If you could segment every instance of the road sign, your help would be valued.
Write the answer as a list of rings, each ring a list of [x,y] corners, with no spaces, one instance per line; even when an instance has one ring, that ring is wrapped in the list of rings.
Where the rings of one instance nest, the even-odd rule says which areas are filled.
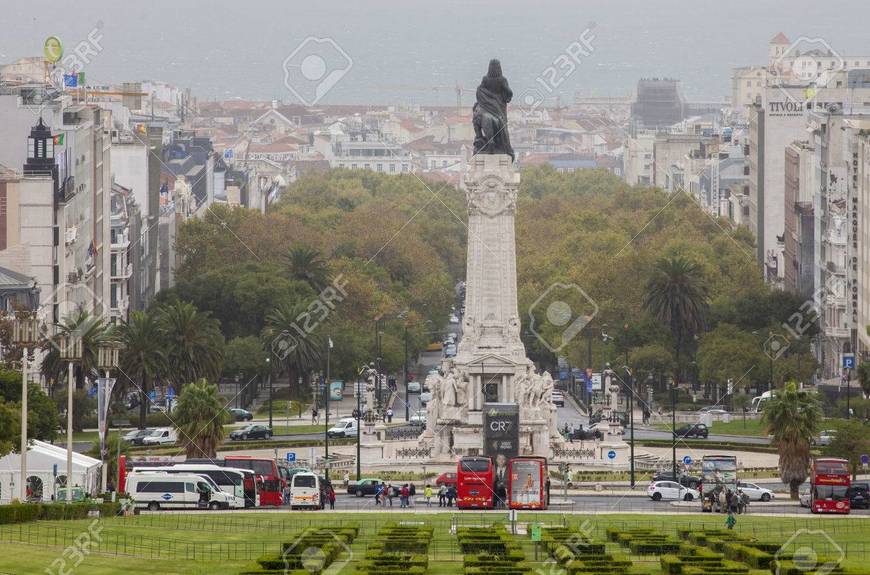
[[[534,524],[531,528],[531,537],[532,541],[537,542],[541,541],[542,530],[540,524]]]
[[[688,466],[691,465],[693,460],[692,459],[689,455],[685,455],[682,460],[684,464]]]
[[[612,460],[615,459],[617,454],[616,453],[614,450],[610,450],[607,454],[607,457]]]
[[[854,354],[848,353],[844,353],[842,356],[842,369],[855,369],[855,358]]]
[[[286,455],[286,460],[288,463],[292,463],[296,461],[296,456],[295,452],[287,452]]]
[[[862,466],[867,467],[870,462],[870,457],[866,454],[862,454],[860,458],[860,459]]]
[[[230,160],[233,159],[234,153],[233,149],[232,148],[228,148],[224,150],[224,159]]]

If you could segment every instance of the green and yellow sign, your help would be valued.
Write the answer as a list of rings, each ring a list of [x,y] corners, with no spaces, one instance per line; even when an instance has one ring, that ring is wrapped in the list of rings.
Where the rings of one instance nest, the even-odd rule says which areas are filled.
[[[50,36],[45,40],[44,47],[44,56],[47,61],[53,64],[57,63],[63,57],[63,46],[59,37],[55,36]]]

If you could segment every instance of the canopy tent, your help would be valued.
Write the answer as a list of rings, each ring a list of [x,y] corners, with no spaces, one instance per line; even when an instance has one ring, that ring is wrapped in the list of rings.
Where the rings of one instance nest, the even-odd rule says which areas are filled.
[[[67,449],[37,440],[32,440],[29,445],[27,459],[28,491],[30,499],[48,501],[56,499],[57,490],[65,485],[67,470]],[[101,461],[73,451],[72,462],[72,480],[71,485],[81,487],[87,494],[96,495],[99,490],[101,475]],[[0,504],[8,503],[13,499],[20,497],[20,454],[10,453],[0,459]]]

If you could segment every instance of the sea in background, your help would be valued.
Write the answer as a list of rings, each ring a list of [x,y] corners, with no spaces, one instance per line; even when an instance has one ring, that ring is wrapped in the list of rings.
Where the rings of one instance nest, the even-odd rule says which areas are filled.
[[[538,84],[535,80],[590,27],[594,52],[557,86],[547,104],[570,101],[576,92],[590,96],[632,95],[639,77],[669,77],[681,80],[682,90],[689,101],[720,100],[730,95],[730,72],[734,66],[766,63],[768,40],[781,30],[792,40],[801,36],[821,38],[842,54],[870,55],[870,3],[863,0],[791,1],[759,0],[540,0],[536,1],[450,0],[431,1],[405,0],[247,0],[240,2],[193,0],[156,0],[133,2],[126,0],[5,0],[0,5],[0,62],[7,63],[24,56],[40,55],[45,36],[60,35],[68,51],[97,28],[102,49],[85,67],[89,84],[155,79],[190,88],[199,99],[273,99],[295,101],[284,83],[283,62],[307,36],[331,38],[353,60],[351,68],[322,99],[323,104],[455,104],[455,85],[463,86],[462,103],[469,106],[490,58],[498,57],[516,95]]]

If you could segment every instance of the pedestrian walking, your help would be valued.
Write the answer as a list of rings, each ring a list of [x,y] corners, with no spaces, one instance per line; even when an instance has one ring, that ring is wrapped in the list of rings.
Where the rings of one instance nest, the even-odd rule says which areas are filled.
[[[726,525],[729,530],[733,529],[736,523],[736,519],[732,511],[728,510],[728,515],[726,519]]]
[[[393,505],[393,499],[395,496],[395,489],[391,484],[387,484],[386,489],[386,494],[389,505],[391,508]]]
[[[334,511],[335,507],[336,494],[332,486],[330,486],[328,490],[328,500],[330,505],[330,509]]]
[[[319,415],[316,407],[313,407],[311,412],[312,416],[312,424],[317,424]]]
[[[453,502],[456,496],[456,491],[455,487],[451,486],[447,489],[447,506],[449,507],[453,507]]]
[[[409,486],[409,506],[413,507],[414,505],[414,499],[416,495],[416,489],[414,483],[410,483]]]
[[[343,485],[346,491],[347,487],[348,489],[350,477],[349,471],[346,470],[343,475]]]
[[[375,494],[375,505],[377,506],[383,504],[384,489],[385,487],[383,481],[382,483],[377,484]]]
[[[390,408],[388,408],[386,412],[387,422],[387,423],[391,423],[393,416],[393,410]]]
[[[433,493],[433,491],[431,485],[427,484],[424,488],[424,500],[425,498],[427,508],[432,506],[431,505],[431,500]]]
[[[409,495],[410,491],[408,485],[409,484],[404,484],[400,489],[400,508],[408,508],[409,504]]]
[[[447,487],[443,484],[439,487],[438,496],[438,500],[439,502],[437,506],[442,507],[446,506],[446,501]]]

